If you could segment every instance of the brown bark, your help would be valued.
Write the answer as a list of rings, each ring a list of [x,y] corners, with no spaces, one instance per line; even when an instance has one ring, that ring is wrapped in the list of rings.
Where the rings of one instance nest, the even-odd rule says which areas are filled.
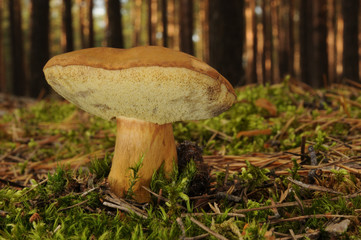
[[[209,14],[209,0],[201,0],[200,5],[200,14],[199,12],[200,18],[201,31],[202,37],[201,36],[202,43],[202,59],[207,63],[209,63],[209,18],[208,20]]]
[[[93,20],[93,16],[92,12],[93,8],[93,0],[79,0],[79,10],[80,30],[81,42],[82,48],[89,48],[94,46],[94,35]]]
[[[294,4],[293,0],[288,2],[289,6],[289,11],[288,20],[289,24],[288,37],[288,61],[289,62],[288,67],[289,70],[287,71],[292,75],[290,76],[295,76],[295,63],[294,59],[295,55],[295,46],[294,27],[294,19],[293,21],[294,15]]]
[[[141,33],[141,28],[142,10],[141,12],[142,6],[142,0],[136,0],[134,1],[133,10],[133,26],[134,26],[133,30],[132,43],[133,47],[138,46],[140,45]]]
[[[175,49],[178,48],[178,24],[176,24],[176,16],[175,1],[177,0],[172,0],[168,1],[168,43],[168,47],[171,48]]]
[[[358,17],[360,4],[360,0],[343,0],[342,3],[342,12],[344,21],[343,42],[343,77],[355,81],[360,81],[359,76],[359,52],[358,38],[359,24]]]
[[[194,53],[194,49],[192,37],[193,35],[193,0],[180,0],[180,50],[189,54],[193,55]]]
[[[328,17],[327,21],[328,33],[327,39],[328,37],[328,54],[329,78],[329,82],[330,84],[335,83],[337,82],[336,63],[336,27],[337,29],[336,22],[337,24],[336,9],[335,0],[328,0]]]
[[[49,0],[31,0],[31,36],[30,59],[30,95],[37,98],[42,91],[47,91],[50,89],[49,86],[46,82],[44,74],[42,70],[49,58]]]
[[[247,67],[245,72],[246,76],[245,84],[249,84],[258,82],[257,81],[257,74],[256,70],[257,64],[257,43],[258,45],[257,36],[257,28],[256,15],[254,10],[256,5],[254,0],[246,0],[245,3],[246,4],[245,9],[246,37],[245,42],[246,46],[245,53],[247,57]]]
[[[80,36],[81,48],[87,48],[86,39],[86,21],[85,4],[85,0],[78,0],[77,2],[79,9],[79,20],[80,32]]]
[[[244,28],[245,24],[244,19],[244,0],[227,0],[227,4],[222,0],[211,0],[209,3],[209,23],[210,57],[210,65],[219,71],[222,75],[228,79],[233,86],[241,85],[244,74],[242,57],[243,53],[244,35]]]
[[[106,5],[108,19],[107,36],[107,44],[109,47],[120,48],[124,48],[123,34],[122,31],[121,10],[121,4],[120,0],[107,0]]]
[[[64,52],[69,52],[74,50],[73,35],[72,18],[72,14],[71,10],[72,6],[72,1],[70,0],[63,0],[62,15],[62,32],[61,43],[63,51]]]
[[[168,47],[168,16],[167,18],[168,10],[168,6],[167,1],[169,0],[162,0],[162,22],[163,30],[162,35],[163,45],[164,47]]]
[[[2,20],[3,6],[3,2],[4,1],[0,0],[0,92],[5,92],[6,90],[6,81],[4,61],[3,50],[3,41],[2,43],[3,37]]]
[[[279,62],[279,34],[280,30],[279,23],[279,16],[280,0],[273,0],[270,5],[271,17],[271,33],[272,31],[271,38],[272,50],[271,54],[272,68],[272,79],[273,79],[272,83],[280,83],[281,81],[280,77]]]
[[[156,28],[158,19],[157,14],[157,0],[148,0],[148,44],[151,45],[156,45]]]
[[[12,59],[12,90],[15,95],[23,96],[28,94],[28,82],[26,78],[25,69],[24,55],[23,38],[21,23],[21,0],[11,0],[9,2],[10,24],[11,51]]]
[[[290,24],[289,20],[289,16],[290,12],[288,1],[283,0],[283,1],[280,7],[279,14],[280,19],[279,24],[279,29],[280,31],[278,36],[279,40],[279,66],[280,74],[283,78],[285,75],[290,73],[291,63],[290,64],[288,55],[290,54],[289,39],[290,34],[289,33],[290,29],[289,24]]]
[[[301,0],[300,18],[300,42],[301,64],[301,77],[304,82],[316,88],[324,86],[324,82],[328,79],[328,68],[327,45],[327,0],[320,0],[316,1],[310,0]]]
[[[92,48],[90,47],[94,47],[94,23],[93,14],[94,0],[87,0],[87,12],[88,32],[88,43],[87,47]]]
[[[272,53],[273,49],[272,40],[272,34],[271,15],[270,2],[268,1],[264,1],[263,4],[263,24],[264,46],[262,59],[264,60],[262,62],[263,66],[262,65],[263,73],[263,83],[272,83],[273,81],[273,76],[272,71],[273,73]]]

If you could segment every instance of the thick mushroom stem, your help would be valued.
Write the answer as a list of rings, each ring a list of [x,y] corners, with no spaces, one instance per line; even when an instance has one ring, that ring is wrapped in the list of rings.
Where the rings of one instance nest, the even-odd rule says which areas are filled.
[[[123,117],[117,117],[117,130],[115,150],[111,169],[108,180],[111,189],[118,197],[123,197],[129,188],[132,174],[130,167],[134,167],[140,160],[144,154],[142,165],[138,173],[139,178],[133,188],[134,196],[135,200],[139,202],[146,202],[150,201],[150,194],[140,186],[149,186],[153,174],[164,162],[164,169],[166,173],[172,170],[173,163],[177,163],[177,155],[172,126],[170,123],[161,125],[135,119]]]

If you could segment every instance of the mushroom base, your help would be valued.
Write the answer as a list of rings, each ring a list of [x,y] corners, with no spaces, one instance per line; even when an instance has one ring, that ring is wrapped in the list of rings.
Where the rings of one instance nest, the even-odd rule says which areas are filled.
[[[131,177],[133,174],[130,168],[136,166],[140,159],[144,156],[141,168],[138,173],[138,177],[136,184],[132,187],[135,194],[134,199],[138,202],[150,202],[150,194],[141,187],[144,186],[149,187],[153,173],[164,163],[164,169],[166,173],[172,172],[173,163],[177,164],[177,155],[172,126],[170,123],[161,125],[130,118],[117,117],[117,130],[115,150],[111,170],[109,174],[108,179],[111,191],[120,197],[124,197],[130,186]]]

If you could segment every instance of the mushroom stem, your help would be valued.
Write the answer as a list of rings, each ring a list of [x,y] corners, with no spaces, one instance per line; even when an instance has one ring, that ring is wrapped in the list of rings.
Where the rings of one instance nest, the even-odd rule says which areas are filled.
[[[144,154],[142,165],[138,173],[139,178],[133,187],[134,197],[137,202],[146,202],[150,201],[150,194],[140,186],[149,186],[153,174],[164,162],[164,169],[166,173],[171,172],[173,164],[177,162],[177,155],[172,126],[171,123],[161,125],[131,118],[121,117],[117,117],[117,130],[115,150],[111,169],[108,180],[111,189],[118,197],[123,197],[129,188],[132,174],[130,167],[135,167]]]

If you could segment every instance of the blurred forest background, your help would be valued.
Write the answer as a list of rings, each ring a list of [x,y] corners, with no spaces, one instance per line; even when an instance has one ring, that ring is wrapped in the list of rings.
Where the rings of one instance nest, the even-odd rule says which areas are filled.
[[[360,85],[361,45],[361,27],[360,0],[0,0],[0,92],[18,95],[42,98],[50,91],[41,70],[49,58],[61,53],[84,48],[103,46],[126,48],[142,45],[159,45],[183,51],[204,60],[226,77],[235,86],[256,83],[260,84],[281,82],[287,74],[316,88],[347,82]]]

